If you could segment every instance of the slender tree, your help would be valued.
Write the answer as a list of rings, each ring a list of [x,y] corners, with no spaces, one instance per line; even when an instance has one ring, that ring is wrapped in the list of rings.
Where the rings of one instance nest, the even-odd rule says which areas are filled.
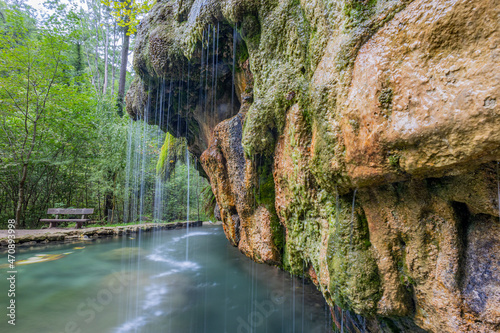
[[[130,36],[128,33],[128,27],[123,28],[123,35],[121,55],[121,60],[119,76],[119,82],[117,102],[118,114],[120,117],[123,116],[124,101],[126,78],[127,70],[128,56],[130,40]]]
[[[109,28],[107,20],[106,21],[106,27],[105,36],[104,57],[104,73],[103,78],[104,78],[102,94],[105,95],[107,91],[108,79],[108,67],[109,59],[108,55],[109,43]]]
[[[141,16],[149,11],[156,1],[146,0],[142,1],[128,0],[115,1],[113,0],[101,0],[105,5],[112,9],[112,14],[115,18],[119,26],[123,27],[123,32],[120,69],[118,86],[117,107],[117,113],[121,116],[123,116],[124,101],[129,50],[130,42],[130,36],[136,33],[139,22]]]
[[[114,95],[115,83],[115,73],[116,63],[115,59],[116,55],[116,36],[117,24],[115,20],[113,28],[113,40],[112,59],[112,78],[111,89],[111,93],[112,97]]]

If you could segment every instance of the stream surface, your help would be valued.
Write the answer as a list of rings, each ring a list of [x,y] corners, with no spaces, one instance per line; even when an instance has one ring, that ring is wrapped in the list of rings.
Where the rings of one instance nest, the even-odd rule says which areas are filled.
[[[8,288],[7,268],[0,269],[3,277],[0,282],[0,300],[2,311],[0,332],[44,333],[85,332],[99,333],[104,332],[239,333],[296,333],[317,333],[330,332],[331,323],[328,309],[321,295],[315,287],[276,268],[253,262],[228,243],[220,226],[206,226],[198,228],[159,231],[128,236],[76,243],[55,245],[17,253],[17,260],[24,260],[39,254],[67,254],[56,260],[25,265],[17,267],[16,295],[16,326],[7,325]],[[0,264],[7,263],[7,254],[2,254]]]

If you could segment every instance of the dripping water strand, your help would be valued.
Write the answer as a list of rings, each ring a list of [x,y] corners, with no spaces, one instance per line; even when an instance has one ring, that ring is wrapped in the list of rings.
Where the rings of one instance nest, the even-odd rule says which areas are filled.
[[[160,142],[161,122],[161,104],[159,107],[159,98],[161,102],[161,94],[162,96],[161,87],[161,82],[158,82],[158,85],[157,90],[159,93],[158,92],[156,96],[155,109],[154,107],[155,113],[155,118],[157,119],[158,125],[156,141],[157,146],[159,146]],[[159,207],[158,208],[159,197],[159,188],[161,187],[160,180],[159,182],[160,177],[156,177],[155,180],[155,188],[154,201],[153,218],[154,220],[158,219],[158,212],[157,214]]]
[[[177,112],[176,133],[176,139],[179,140],[180,138],[180,123],[181,103],[181,96],[182,86],[184,71],[184,66],[183,64],[180,79],[178,85],[178,99]],[[180,189],[180,185],[176,181],[175,188],[176,193],[179,193]],[[175,164],[174,166],[174,171],[175,169]],[[176,153],[177,155],[177,150]]]
[[[166,151],[164,157],[165,158],[163,167],[165,171],[161,170],[159,176],[161,184],[160,191],[159,211],[160,222],[164,217],[164,211],[165,201],[165,197],[168,197],[168,182],[163,183],[166,179],[167,174],[169,169],[170,138],[166,146]],[[162,97],[161,107],[163,111],[162,112],[162,119],[166,119],[163,123],[163,127],[165,128],[165,135],[162,135],[163,141],[162,139],[163,145],[168,134],[169,129],[168,131],[170,112],[170,107],[172,87],[172,78],[170,78],[170,82],[169,86],[167,103],[166,108],[166,118],[165,115],[165,103],[163,99],[167,91],[167,80],[163,77],[163,88],[161,93]],[[163,147],[159,145],[160,152]]]
[[[136,222],[137,220],[139,196],[140,194],[139,188],[140,184],[139,182],[140,176],[141,147],[141,141],[142,133],[141,131],[142,127],[140,123],[131,120],[130,127],[131,132],[130,136],[131,156],[131,170],[130,174],[131,180],[130,200],[129,213],[131,222]],[[125,319],[127,320],[132,317],[135,309],[133,305],[135,304],[134,299],[135,296],[133,292],[134,288],[128,288],[127,291],[126,304],[124,304],[125,309]],[[129,266],[125,269],[131,272],[132,262],[132,257],[130,252],[129,254],[122,257],[122,260]],[[140,114],[138,120],[142,120]]]
[[[132,133],[132,142],[133,148],[132,152],[133,154],[132,179],[131,201],[130,206],[131,213],[130,214],[131,218],[131,222],[136,222],[137,220],[138,195],[138,191],[139,161],[140,156],[139,151],[140,148],[139,143],[139,132],[140,128],[139,123],[133,122]]]
[[[144,209],[145,178],[146,154],[146,144],[148,135],[147,130],[147,126],[151,105],[151,92],[148,88],[148,94],[147,105],[144,114],[141,151],[142,155],[141,177],[141,181],[140,186],[141,186],[140,197],[140,209],[139,213],[140,223],[143,221]],[[137,252],[136,265],[137,269],[136,272],[136,277],[137,281],[141,280],[139,279],[141,268],[141,243],[142,233],[139,229],[136,236]],[[139,297],[137,296],[135,300],[135,318],[139,317]],[[138,282],[136,285],[136,295],[139,295],[140,284]],[[135,331],[138,332],[138,327],[136,327]],[[151,83],[150,81],[148,87],[151,87]]]
[[[144,120],[143,124],[142,143],[141,147],[142,159],[141,174],[140,187],[140,200],[139,215],[140,223],[143,223],[144,207],[145,180],[146,155],[147,129],[148,118],[150,109],[151,97],[150,91],[148,91],[148,96],[147,103],[146,107],[144,111]]]
[[[158,124],[156,136],[156,150],[161,151],[162,144],[164,141],[165,136],[162,130],[164,123],[164,114],[165,112],[164,107],[165,85],[165,79],[164,77],[159,80],[158,85],[156,102],[155,107],[155,113],[158,120]],[[163,179],[161,173],[156,174],[155,181],[154,204],[153,207],[153,221],[160,224],[163,216]],[[161,233],[157,232],[153,232],[153,241],[152,243],[155,248],[159,246],[163,243],[161,239]],[[153,269],[152,271],[156,274],[160,274],[160,265],[154,265]],[[159,329],[157,323],[154,324],[155,330]]]
[[[185,121],[186,125],[186,131],[185,135],[186,139],[186,161],[188,173],[187,182],[187,203],[186,222],[187,220],[186,227],[186,234],[189,235],[189,228],[190,206],[190,162],[188,146],[189,144],[188,136],[189,132],[188,122],[189,110],[189,96],[190,74],[190,63],[188,63],[187,87],[186,94],[186,117]],[[189,255],[189,237],[186,237],[186,262],[188,261]]]
[[[171,101],[173,80],[171,77],[169,87],[169,93],[167,105],[167,113],[166,124],[166,128],[167,132],[169,131],[168,127],[169,125],[170,111],[171,105]],[[170,144],[168,147],[169,148]]]
[[[163,98],[165,94],[165,78],[163,78],[161,84],[160,108],[160,116],[159,137],[158,144],[157,148],[160,152],[163,145],[165,137],[165,134],[162,129],[165,127],[164,118],[165,120],[165,113],[164,102]],[[160,222],[163,218],[163,206],[164,194],[163,187],[164,189],[163,182],[163,178],[161,175],[157,177],[159,182],[159,187],[158,191],[159,193],[158,208],[157,206],[158,211],[157,215]]]
[[[134,196],[132,194],[136,193],[134,189],[135,184],[134,179],[135,163],[136,149],[137,151],[136,140],[136,122],[129,118],[127,150],[126,180],[125,187],[124,217],[124,222],[127,223],[133,219]],[[127,320],[131,314],[132,309],[130,300],[131,292],[128,288],[127,292],[119,295],[124,298],[124,302],[120,302],[120,311],[119,311],[121,319]],[[127,270],[126,264],[130,264],[125,255],[121,257],[122,265]],[[125,241],[126,237],[122,237],[122,248],[126,246]]]
[[[127,149],[126,172],[125,188],[124,209],[124,221],[126,224],[129,220],[130,208],[129,206],[130,202],[130,197],[129,193],[130,189],[130,173],[132,153],[133,126],[133,122],[131,118],[129,118],[128,134]]]
[[[215,79],[214,98],[214,122],[217,123],[218,115],[216,107],[217,107],[217,86],[218,70],[218,66],[219,46],[219,21],[217,24],[217,34],[216,51],[215,70]]]
[[[202,46],[200,61],[200,74],[199,93],[199,102],[202,114],[206,115],[203,111],[203,104],[204,106],[203,99],[203,81],[204,61],[204,54],[205,34],[205,29],[203,32],[201,47]]]
[[[200,197],[199,184],[200,177],[199,172],[199,163],[198,158],[195,157],[195,168],[197,172],[197,178],[196,176],[197,182],[196,186],[197,204],[197,221],[200,221],[200,210],[199,201]]]
[[[179,138],[180,136],[180,123],[181,103],[181,98],[182,84],[184,67],[183,65],[181,75],[178,86],[178,96],[177,115],[176,133],[176,137]]]
[[[171,76],[169,86],[169,91],[167,105],[167,111],[166,124],[165,129],[166,127],[166,132],[169,133],[169,124],[170,114],[171,104],[171,100],[173,93],[173,79]],[[170,149],[170,145],[171,147],[170,140],[167,145],[167,150],[166,154],[167,162],[167,168],[166,172],[170,172],[169,167],[168,168],[170,157],[169,159]],[[172,308],[172,302],[170,298],[169,297],[168,307],[168,311],[170,312]],[[172,330],[171,325],[172,327],[172,321],[170,317],[168,323],[169,327],[168,331],[171,332]],[[167,193],[167,198],[168,196],[168,191]],[[168,139],[171,140],[171,137]]]
[[[205,78],[205,112],[207,112],[210,116],[210,112],[208,108],[208,95],[209,87],[208,82],[209,62],[210,39],[210,29],[211,25],[209,25],[207,32],[207,47],[206,58],[206,62],[205,67],[206,65]]]
[[[160,148],[161,150],[161,139],[163,135],[162,129],[163,123],[164,114],[163,103],[163,98],[165,87],[165,80],[163,77],[163,80],[159,82],[159,86],[155,110],[159,111],[158,127],[157,136],[157,149]],[[155,182],[154,212],[153,213],[155,221],[161,221],[162,217],[162,204],[163,200],[162,189],[162,179],[161,175],[157,175]]]
[[[166,132],[171,134],[169,128],[170,115],[171,105],[171,101],[172,103],[174,102],[170,100],[173,94],[173,80],[174,79],[170,78],[169,91],[167,105],[166,129]],[[170,139],[171,141],[172,137],[169,137],[169,141],[167,145],[167,151],[165,156],[167,159],[166,172],[165,176],[169,176],[169,175],[171,171],[169,166],[170,162],[170,156],[169,158],[170,152],[170,148],[171,144]]]
[[[214,122],[214,126],[216,124],[215,113],[215,96],[214,92],[215,84],[215,58],[216,32],[215,25],[211,28],[213,28],[212,44],[212,92],[211,96],[212,101],[211,105],[212,111],[212,118]]]

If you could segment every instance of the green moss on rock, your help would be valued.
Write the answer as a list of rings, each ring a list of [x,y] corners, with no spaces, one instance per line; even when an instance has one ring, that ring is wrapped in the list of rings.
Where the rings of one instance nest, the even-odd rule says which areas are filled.
[[[380,282],[377,266],[371,249],[365,215],[352,214],[351,200],[340,196],[334,206],[330,201],[330,210],[334,211],[330,220],[331,225],[328,248],[328,264],[331,283],[329,289],[336,304],[366,315],[371,315],[375,313],[377,303],[381,296],[380,291]]]

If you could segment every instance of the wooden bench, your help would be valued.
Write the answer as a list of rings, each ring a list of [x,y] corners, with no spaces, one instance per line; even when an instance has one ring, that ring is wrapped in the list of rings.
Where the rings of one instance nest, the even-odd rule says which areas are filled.
[[[55,215],[55,219],[41,219],[38,221],[46,223],[50,223],[49,228],[56,227],[58,223],[65,222],[76,222],[76,227],[77,229],[81,228],[83,224],[88,222],[91,220],[86,218],[85,219],[85,215],[93,214],[94,210],[93,208],[72,209],[54,208],[49,208],[46,214],[51,214]],[[58,215],[71,215],[69,214],[76,215],[81,215],[81,219],[60,219]]]

